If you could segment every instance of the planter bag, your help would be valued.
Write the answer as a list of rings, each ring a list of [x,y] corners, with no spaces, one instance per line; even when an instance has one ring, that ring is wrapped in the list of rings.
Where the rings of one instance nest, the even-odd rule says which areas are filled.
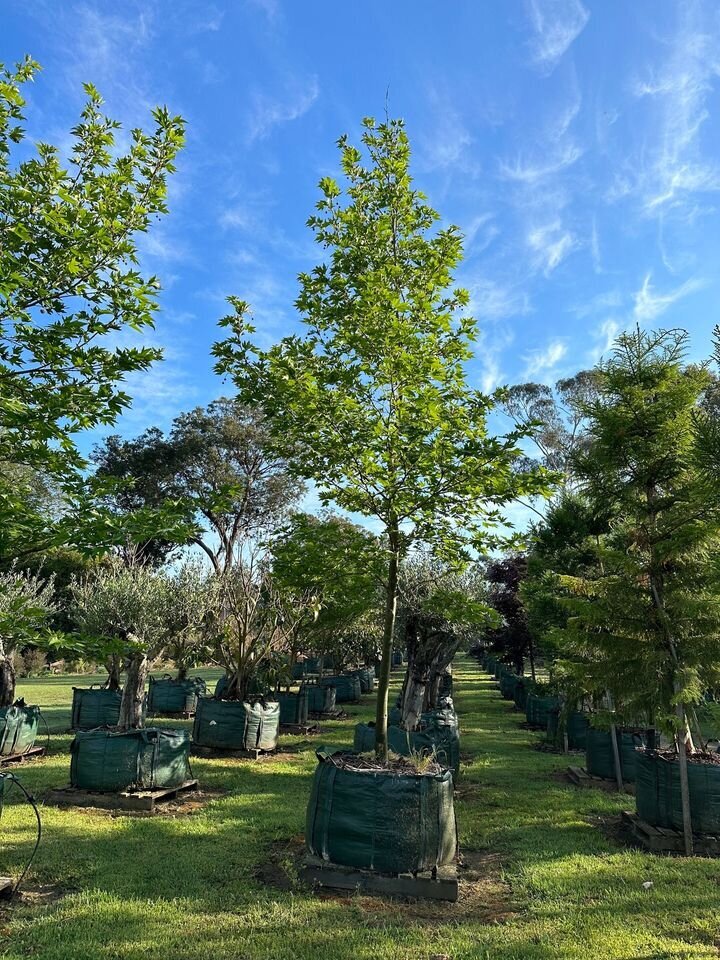
[[[388,716],[388,725],[399,725],[402,720],[402,711],[399,706],[395,706],[390,709]]]
[[[150,678],[147,709],[151,713],[195,713],[198,697],[206,694],[206,682],[201,678],[188,678],[180,680],[167,676],[160,679]]]
[[[444,702],[442,706],[421,715],[421,723],[422,727],[448,728],[459,732],[459,721],[454,709],[451,698],[447,698]]]
[[[636,806],[638,816],[650,825],[683,831],[679,761],[675,759],[667,759],[650,752],[637,752],[635,761],[636,773]],[[697,763],[688,760],[688,780],[692,826],[693,832],[717,835],[720,831],[720,765]]]
[[[402,651],[394,650],[391,655],[391,667],[399,667],[403,665],[404,660]]]
[[[452,696],[453,692],[453,677],[451,673],[445,673],[441,675],[438,694],[440,698]]]
[[[375,686],[375,678],[373,670],[362,668],[357,670],[351,671],[351,675],[357,677],[360,681],[361,693],[368,693],[373,691]]]
[[[526,711],[528,697],[533,689],[534,683],[530,677],[519,677],[514,690],[514,698],[515,707],[522,712]]]
[[[611,736],[610,731],[588,727],[586,734],[586,769],[589,774],[614,781],[616,776]],[[624,782],[630,783],[635,781],[636,769],[637,748],[645,745],[644,739],[639,733],[616,730],[620,758],[622,778]]]
[[[186,731],[148,728],[120,732],[98,729],[78,733],[71,744],[71,758],[70,779],[72,787],[94,791],[107,792],[151,790],[176,787],[192,778],[189,760],[190,741]]]
[[[305,838],[308,851],[326,861],[357,868],[392,874],[429,870],[452,862],[457,852],[457,835],[453,802],[452,774],[400,776],[391,772],[373,771],[356,772],[335,767],[324,752],[318,751],[318,761],[307,811]]]
[[[354,702],[360,700],[361,694],[361,686],[360,681],[356,676],[346,675],[338,675],[324,678],[320,682],[320,686],[330,686],[335,688],[337,703],[350,702]]]
[[[424,756],[434,755],[437,762],[451,770],[456,781],[459,775],[460,757],[460,743],[457,731],[447,728],[428,728],[424,730],[409,731],[397,726],[388,726],[388,747],[390,751],[401,756],[409,756],[414,753]],[[354,739],[354,750],[360,753],[373,752],[375,748],[375,724],[356,724]]]
[[[73,691],[71,728],[75,731],[92,729],[106,726],[116,726],[119,721],[122,694],[120,690],[112,690],[101,688],[79,688],[74,687]]]
[[[14,705],[0,709],[0,756],[7,756],[25,753],[33,747],[37,736],[40,714],[40,710],[38,706],[25,707]]]
[[[516,674],[510,673],[504,673],[500,680],[500,691],[503,699],[510,700],[514,700],[515,690],[520,678]]]
[[[218,749],[245,750],[257,749],[270,750],[276,748],[280,718],[280,703],[259,701],[254,703],[206,698],[199,698],[192,733],[193,742],[199,745]]]
[[[526,718],[529,725],[547,729],[549,711],[559,708],[559,700],[555,697],[542,697],[531,693],[528,695],[526,705]]]
[[[306,724],[308,721],[308,715],[309,711],[308,704],[309,699],[307,688],[302,688],[298,693],[278,693],[277,698],[279,706],[279,722],[282,724]]]
[[[568,745],[570,749],[582,750],[586,749],[587,739],[587,733],[590,726],[589,718],[587,714],[579,711],[574,711],[567,716],[566,728],[568,739]]]
[[[497,658],[493,656],[489,655],[485,658],[485,667],[488,673],[494,674],[495,669],[497,662]]]
[[[317,675],[320,671],[320,660],[317,658],[309,658],[302,661],[299,661],[294,664],[292,670],[292,679],[299,680],[309,675]]]
[[[309,713],[327,714],[335,710],[337,694],[335,687],[317,686],[307,686],[308,703]]]

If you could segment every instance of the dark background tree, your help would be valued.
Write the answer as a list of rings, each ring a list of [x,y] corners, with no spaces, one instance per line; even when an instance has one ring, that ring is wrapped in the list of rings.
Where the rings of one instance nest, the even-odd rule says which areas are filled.
[[[531,674],[535,678],[535,653],[533,639],[528,623],[527,614],[522,602],[520,591],[521,586],[527,577],[528,567],[527,557],[522,554],[513,554],[502,559],[492,561],[486,566],[485,577],[489,585],[487,603],[497,611],[502,623],[489,629],[485,635],[486,639],[500,656],[510,662],[518,674],[523,675],[526,658],[529,662]]]

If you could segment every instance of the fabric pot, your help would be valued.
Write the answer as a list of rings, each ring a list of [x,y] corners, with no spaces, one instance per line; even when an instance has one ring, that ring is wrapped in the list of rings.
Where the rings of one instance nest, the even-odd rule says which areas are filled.
[[[298,661],[293,665],[292,672],[292,676],[293,680],[300,680],[309,675],[317,675],[320,671],[320,660],[317,658],[309,658],[302,661]]]
[[[677,759],[667,759],[651,752],[639,751],[635,759],[636,779],[636,807],[638,816],[650,825],[683,831],[683,824],[679,763]],[[690,756],[687,763],[691,818],[693,832],[716,835],[720,832],[720,765],[693,762]]]
[[[249,750],[253,749],[270,750],[276,748],[280,719],[280,705],[276,702],[257,701],[253,703],[201,697],[198,701],[192,732],[193,742],[201,746],[219,749],[240,750]]]
[[[71,787],[99,792],[140,791],[177,787],[192,778],[189,760],[190,741],[186,731],[148,728],[120,732],[98,729],[78,733],[71,744],[71,766],[70,773]]]
[[[615,780],[616,776],[611,735],[610,731],[589,727],[586,734],[586,769],[589,774],[610,780]],[[639,733],[616,729],[616,734],[620,758],[621,772],[623,781],[627,783],[634,782],[636,777],[636,761],[638,754],[637,748],[645,745],[644,739]]]
[[[575,711],[565,716],[561,723],[562,712],[559,707],[548,712],[547,741],[560,745],[563,731],[567,736],[569,749],[585,749],[587,733],[589,722],[587,715],[581,712]]]
[[[504,673],[500,680],[500,691],[503,699],[510,700],[514,700],[515,689],[520,678],[516,674],[510,673]]]
[[[294,693],[290,692],[277,694],[277,699],[279,706],[279,720],[280,724],[294,724],[302,725],[308,723],[309,707],[309,700],[307,688],[301,688],[300,692]]]
[[[542,729],[547,729],[548,721],[548,715],[550,711],[559,707],[559,700],[555,697],[543,697],[533,694],[529,694],[527,698],[526,707],[526,718],[529,725],[538,727]]]
[[[351,671],[351,675],[356,677],[360,680],[361,692],[363,694],[373,692],[375,685],[375,680],[374,671],[367,668],[362,668],[357,670]]]
[[[148,712],[159,714],[184,713],[195,713],[198,697],[206,694],[206,684],[204,680],[198,677],[181,680],[166,676],[160,679],[150,678],[148,697]]]
[[[14,705],[0,709],[0,756],[7,756],[23,754],[33,747],[36,739],[39,725],[40,711],[38,706],[23,707],[18,705]]]
[[[388,747],[390,751],[401,756],[409,756],[414,753],[424,756],[434,756],[438,763],[452,771],[454,780],[458,780],[460,769],[460,742],[457,730],[451,728],[429,727],[423,730],[409,731],[397,726],[388,726]],[[375,724],[356,724],[354,739],[354,751],[361,753],[375,751]]]
[[[113,690],[102,688],[91,688],[73,688],[71,726],[74,731],[87,730],[105,726],[116,726],[119,721],[122,694],[120,690]]]
[[[307,812],[305,837],[307,849],[311,854],[333,863],[390,874],[424,871],[451,863],[457,852],[457,836],[453,802],[453,781],[449,771],[436,775],[402,775],[389,771],[353,771],[336,767],[326,753],[318,752],[318,765],[315,772]]]
[[[441,675],[439,687],[438,691],[438,695],[440,698],[452,696],[453,692],[453,677],[451,673],[445,673]]]
[[[403,665],[404,660],[402,651],[394,650],[391,656],[391,667],[399,667]]]
[[[523,677],[519,677],[516,684],[513,697],[516,709],[525,712],[527,705],[527,699],[533,688],[533,682],[531,678]]]
[[[310,713],[316,713],[321,715],[332,713],[336,706],[337,693],[335,688],[330,686],[310,686],[306,688],[308,697],[308,708]]]
[[[349,702],[355,702],[361,699],[361,686],[359,677],[342,674],[321,679],[320,685],[334,687],[336,691],[336,699],[338,703]]]

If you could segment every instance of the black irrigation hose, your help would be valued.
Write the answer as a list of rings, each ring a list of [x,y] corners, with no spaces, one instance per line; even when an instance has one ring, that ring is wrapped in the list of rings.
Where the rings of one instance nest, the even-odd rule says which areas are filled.
[[[34,798],[25,788],[19,780],[11,773],[1,773],[0,778],[9,781],[11,785],[14,784],[19,788],[34,811],[37,822],[37,835],[34,847],[29,860],[12,889],[10,896],[12,899],[16,896],[33,862],[40,844],[42,836],[42,824],[38,808]]]

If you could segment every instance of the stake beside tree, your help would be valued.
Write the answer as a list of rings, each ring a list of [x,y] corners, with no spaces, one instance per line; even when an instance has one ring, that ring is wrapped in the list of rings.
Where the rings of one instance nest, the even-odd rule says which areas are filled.
[[[343,136],[339,142],[345,191],[330,177],[322,178],[317,213],[308,222],[328,259],[300,279],[301,291],[296,303],[304,324],[304,336],[289,336],[267,351],[249,343],[248,304],[233,297],[234,313],[221,322],[231,334],[215,347],[219,372],[232,374],[242,402],[264,407],[277,448],[286,454],[295,472],[314,481],[321,499],[378,521],[384,535],[387,564],[382,662],[377,702],[376,747],[379,756],[387,757],[387,706],[391,655],[397,607],[399,563],[413,543],[425,544],[443,558],[460,563],[471,546],[482,551],[497,541],[487,530],[501,520],[500,508],[521,493],[537,494],[545,486],[541,473],[516,474],[513,469],[522,430],[501,438],[489,436],[485,420],[497,400],[469,387],[466,368],[476,333],[475,321],[461,314],[470,299],[466,290],[452,288],[453,274],[462,257],[462,237],[457,227],[435,230],[439,216],[411,184],[409,142],[402,122],[365,120],[362,140],[367,158]]]

